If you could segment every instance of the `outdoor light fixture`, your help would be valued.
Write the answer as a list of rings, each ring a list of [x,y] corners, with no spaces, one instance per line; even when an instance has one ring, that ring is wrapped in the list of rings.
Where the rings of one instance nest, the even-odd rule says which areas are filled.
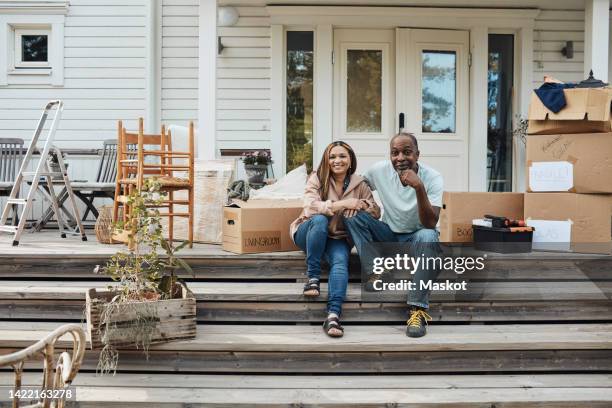
[[[217,8],[217,27],[227,27],[234,26],[237,22],[239,18],[238,10],[235,7],[226,6]],[[223,45],[220,38],[222,37],[218,36],[218,43],[217,52],[219,56],[225,47]]]
[[[567,41],[565,46],[561,51],[562,55],[563,55],[568,59],[572,59],[574,55],[574,46],[573,41]]]
[[[219,7],[217,11],[217,25],[220,27],[229,27],[234,25],[238,22],[239,16],[238,10],[235,7],[225,6],[223,7]]]

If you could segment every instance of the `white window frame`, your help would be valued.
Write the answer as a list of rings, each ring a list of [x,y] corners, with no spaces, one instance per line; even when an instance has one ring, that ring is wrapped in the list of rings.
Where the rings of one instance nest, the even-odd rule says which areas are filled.
[[[311,26],[300,26],[294,25],[292,26],[284,27],[283,34],[283,90],[282,94],[283,100],[283,112],[284,116],[282,126],[281,142],[280,146],[282,150],[282,154],[276,156],[275,161],[281,156],[280,164],[282,170],[279,174],[285,174],[287,163],[287,119],[287,71],[287,36],[288,32],[313,32],[313,127],[312,131],[313,165],[317,162],[316,153],[316,115],[316,62],[317,56],[316,43],[317,37],[316,29]]]
[[[286,42],[287,32],[296,31],[313,31],[313,52],[314,56],[313,79],[313,165],[315,169],[318,161],[318,141],[317,137],[319,133],[317,127],[319,119],[318,114],[317,86],[318,78],[318,35],[317,28],[311,25],[292,24],[287,26],[281,25],[271,25],[271,34],[272,53],[271,60],[271,75],[273,79],[271,83],[271,112],[273,112],[271,124],[271,153],[274,161],[273,166],[275,174],[282,175],[286,174],[286,164],[287,160],[286,153],[286,101],[287,97],[286,84],[287,75],[286,64],[287,46]]]
[[[5,4],[0,3],[0,88],[12,85],[49,85],[55,87],[60,87],[64,85],[64,32],[65,20],[69,6],[67,0],[56,0],[36,1],[32,0],[27,2],[9,2]],[[48,49],[48,67],[24,66],[19,64],[20,56],[16,60],[16,37],[21,30],[42,30],[49,30]]]
[[[21,27],[17,26],[13,28],[14,43],[13,54],[13,68],[18,69],[33,68],[37,69],[44,68],[51,69],[52,51],[51,45],[52,43],[52,30],[50,26],[37,28],[31,27]],[[41,61],[23,61],[23,45],[22,36],[31,36],[33,35],[42,35],[47,36],[47,60],[43,62]]]
[[[384,140],[388,139],[388,134],[393,130],[389,128],[386,120],[390,106],[386,103],[389,97],[390,63],[390,48],[388,44],[384,43],[344,42],[339,50],[339,55],[334,56],[340,66],[340,87],[339,128],[336,132],[336,138],[343,134],[350,138],[359,139],[370,139],[374,138]],[[382,55],[381,62],[381,130],[377,132],[348,132],[348,100],[347,96],[348,86],[348,51],[381,51]],[[394,112],[390,114],[394,116]]]

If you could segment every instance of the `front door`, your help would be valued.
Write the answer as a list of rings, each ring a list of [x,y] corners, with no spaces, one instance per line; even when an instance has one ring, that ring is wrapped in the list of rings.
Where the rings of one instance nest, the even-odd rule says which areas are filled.
[[[434,168],[443,175],[445,191],[468,191],[468,179],[469,79],[468,54],[469,50],[469,35],[468,31],[442,30],[398,29],[397,38],[397,75],[396,79],[397,105],[397,127],[415,134],[419,142],[420,160]]]
[[[394,30],[376,29],[338,29],[334,31],[334,140],[343,140],[353,146],[358,158],[358,172],[362,173],[374,162],[387,158],[389,154],[389,139],[401,128],[416,135],[421,153],[420,160],[439,171],[444,177],[445,191],[468,191],[468,158],[469,72],[468,63],[469,35],[468,31],[408,29],[399,28]]]

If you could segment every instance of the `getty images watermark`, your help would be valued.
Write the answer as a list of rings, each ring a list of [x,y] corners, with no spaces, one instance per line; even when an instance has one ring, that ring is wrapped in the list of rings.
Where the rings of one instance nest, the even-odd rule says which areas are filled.
[[[469,278],[476,275],[485,276],[487,255],[482,253],[463,253],[461,248],[449,248],[436,243],[423,243],[419,244],[405,243],[373,243],[365,247],[361,258],[362,274],[362,300],[367,301],[406,301],[406,296],[414,296],[418,298],[423,292],[434,292],[438,298],[443,297],[447,299],[460,297],[464,298],[469,291]]]
[[[434,272],[436,276],[443,271],[451,271],[458,275],[471,271],[481,271],[485,269],[486,254],[481,256],[474,257],[470,256],[426,256],[422,254],[416,257],[404,253],[389,257],[374,257],[372,264],[372,286],[375,291],[396,290],[404,291],[417,289],[422,290],[467,290],[467,284],[466,280],[458,281],[453,281],[449,279],[440,282],[431,279]],[[400,279],[396,281],[386,282],[382,279],[385,272],[391,272],[398,276],[412,275],[413,279]],[[418,272],[428,279],[419,279],[415,281],[414,276]]]
[[[541,244],[531,252],[526,252],[522,244],[518,246],[511,243],[496,243],[497,252],[486,252],[475,249],[470,245],[391,243],[374,243],[363,247],[359,259],[361,266],[361,301],[365,303],[433,303],[442,308],[457,304],[489,310],[507,302],[554,302],[567,297],[569,293],[608,301],[612,300],[612,288],[609,283],[612,260],[610,245],[592,244],[577,245],[572,243],[566,247],[547,245],[544,252]]]

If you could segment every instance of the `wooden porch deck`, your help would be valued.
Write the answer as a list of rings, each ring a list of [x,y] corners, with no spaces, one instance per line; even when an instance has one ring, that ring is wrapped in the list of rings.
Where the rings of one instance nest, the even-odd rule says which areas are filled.
[[[304,277],[304,256],[299,252],[247,255],[230,254],[213,245],[197,245],[181,253],[194,268],[195,276],[186,278],[197,299],[197,339],[154,346],[147,361],[139,350],[122,350],[116,377],[95,377],[98,351],[88,351],[75,384],[78,398],[73,407],[317,406],[496,407],[612,407],[612,256],[573,254],[534,253],[527,256],[491,255],[487,270],[466,276],[472,289],[467,294],[433,293],[431,311],[433,318],[426,337],[412,340],[404,335],[405,303],[361,301],[357,260],[352,258],[349,288],[342,319],[347,331],[343,339],[327,339],[320,326],[325,314],[327,287],[324,280],[321,297],[313,301],[300,296]],[[107,286],[110,282],[105,276],[93,274],[93,268],[121,247],[101,244],[70,237],[61,241],[53,230],[24,235],[18,248],[10,247],[10,236],[0,236],[0,355],[28,345],[64,322],[82,322],[86,288]],[[40,365],[30,364],[24,384],[38,382]],[[11,379],[7,371],[0,373],[0,386],[9,384]],[[3,395],[0,407],[7,406]]]

